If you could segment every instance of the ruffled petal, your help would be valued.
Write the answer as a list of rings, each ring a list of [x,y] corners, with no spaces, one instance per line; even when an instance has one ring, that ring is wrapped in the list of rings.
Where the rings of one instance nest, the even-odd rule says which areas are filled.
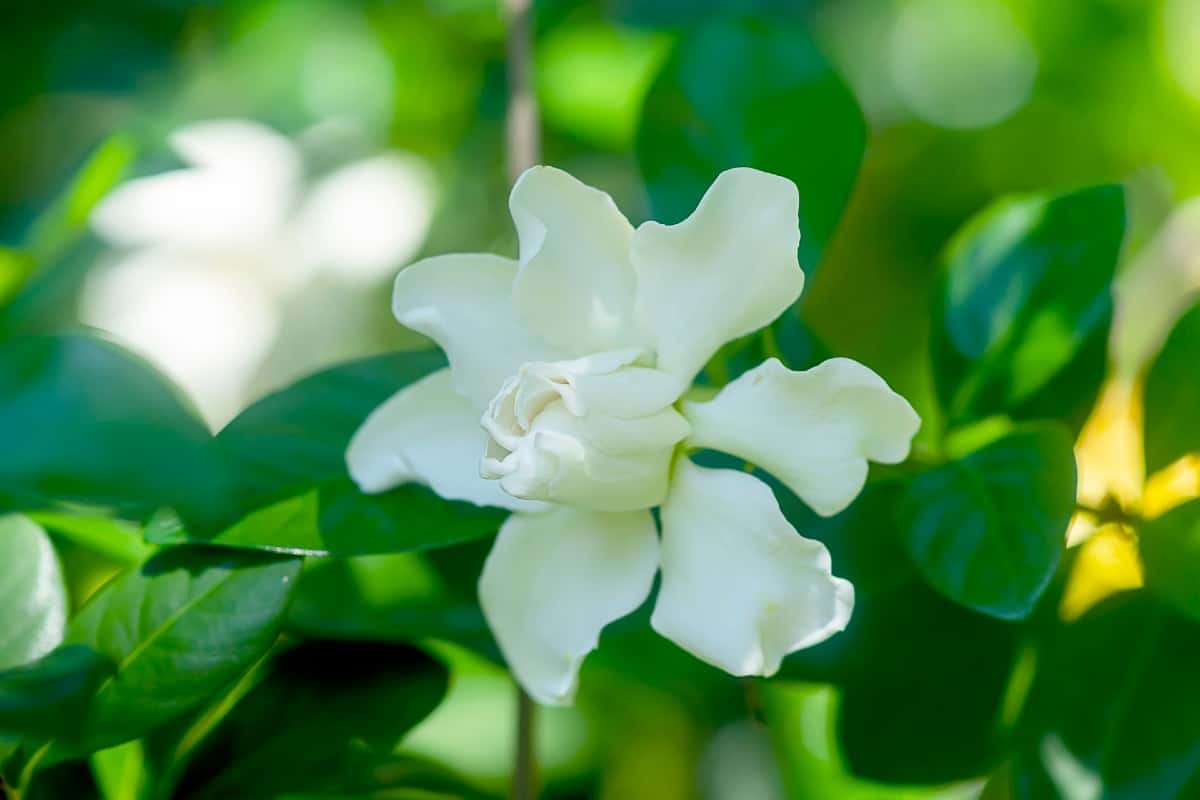
[[[428,485],[443,498],[517,510],[537,510],[545,507],[539,503],[517,499],[503,491],[498,483],[480,478],[479,464],[486,447],[487,437],[480,424],[479,414],[469,402],[453,389],[450,369],[442,369],[404,388],[372,412],[351,440],[346,457],[350,475],[363,492],[382,492],[406,482],[418,482]]]
[[[509,201],[520,244],[520,272],[513,286],[513,300],[525,320],[547,341],[573,355],[584,355],[637,342],[633,321],[634,273],[630,262],[629,247],[633,229],[607,193],[587,186],[564,171],[540,165],[525,171],[515,184]]]
[[[798,299],[805,279],[798,263],[798,193],[795,184],[784,178],[746,167],[721,172],[690,217],[672,227],[649,221],[636,229],[630,249],[637,278],[637,316],[656,346],[659,368],[690,379],[723,343],[749,333],[771,322]]]
[[[800,536],[786,520],[769,488],[761,480],[740,471],[703,469],[683,458],[676,466],[669,497],[662,508],[662,583],[651,622],[654,629],[697,657],[732,674],[770,676],[776,672],[786,654],[821,642],[846,627],[853,607],[853,585],[832,575],[829,553],[821,543]]]
[[[512,260],[485,254],[454,254],[424,259],[404,269],[396,279],[393,298],[393,311],[400,323],[433,339],[447,352],[457,390],[471,401],[479,415],[521,365],[529,361],[552,361],[562,358],[562,353],[541,340],[520,321],[511,301],[512,284],[517,272],[517,264]]]
[[[689,444],[724,451],[756,464],[776,476],[818,513],[828,516],[843,510],[861,491],[868,473],[868,460],[890,464],[899,463],[907,457],[912,439],[921,423],[911,405],[868,368],[850,359],[834,358],[806,371],[790,371],[776,359],[770,359],[731,382],[711,402],[684,403],[684,414],[693,427]]]
[[[658,564],[658,546],[651,512],[594,513],[561,506],[541,514],[514,514],[505,522],[486,561],[479,583],[481,605],[492,631],[517,680],[535,700],[548,705],[567,705],[573,700],[582,659],[598,645],[600,632],[607,624],[635,610],[648,596]]]

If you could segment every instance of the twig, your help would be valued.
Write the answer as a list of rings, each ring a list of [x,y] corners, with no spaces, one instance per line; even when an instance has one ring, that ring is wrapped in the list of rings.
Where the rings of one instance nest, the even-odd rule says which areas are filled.
[[[507,22],[507,69],[508,99],[506,119],[506,165],[510,182],[514,182],[520,174],[540,160],[539,114],[532,82],[532,51],[533,39],[532,0],[500,0],[502,12]],[[515,800],[533,800],[537,794],[537,780],[534,747],[535,705],[527,693],[518,686],[517,695],[516,736],[511,796]]]

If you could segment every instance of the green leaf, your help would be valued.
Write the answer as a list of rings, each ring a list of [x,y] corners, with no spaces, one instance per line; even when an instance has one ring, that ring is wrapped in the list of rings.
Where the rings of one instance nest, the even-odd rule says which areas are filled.
[[[147,540],[160,544],[195,542],[305,554],[361,555],[437,547],[494,534],[505,515],[504,511],[444,500],[425,487],[409,484],[379,495],[361,494],[348,477],[344,454],[350,438],[372,410],[409,383],[446,364],[443,355],[433,352],[407,352],[375,357],[338,366],[301,381],[250,406],[215,438],[234,484],[233,501],[223,512],[224,525],[204,525],[160,515],[145,530]]]
[[[68,602],[58,558],[46,533],[28,517],[13,514],[0,517],[0,608],[2,615],[0,626],[0,669],[17,666],[41,657],[56,647],[62,639],[67,616]]]
[[[93,753],[90,758],[91,767],[98,787],[104,800],[138,800],[142,797],[148,781],[148,776],[143,743],[137,739],[122,745]]]
[[[940,596],[923,581],[903,553],[893,531],[897,508],[906,486],[896,479],[872,483],[847,510],[829,519],[819,518],[791,494],[776,487],[784,512],[801,533],[823,541],[830,550],[834,573],[851,581],[856,589],[855,608],[847,629],[819,645],[792,654],[784,661],[781,676],[838,685],[842,693],[837,736],[848,770],[861,777],[886,783],[937,784],[976,776],[985,772],[1003,756],[1006,733],[1002,711],[1016,655],[1017,631],[1013,625],[971,611]]]
[[[1125,225],[1124,195],[1120,186],[1101,186],[1056,196],[1036,196],[998,202],[968,223],[950,244],[935,309],[932,341],[937,389],[952,426],[998,413],[1007,413],[1017,418],[1057,417],[1081,424],[1101,385],[1105,369],[1105,346],[1112,310],[1111,283],[1120,253]]]
[[[446,365],[445,358],[438,350],[388,354],[343,364],[318,373],[259,400],[236,417],[217,435],[217,444],[237,482],[236,506],[230,522],[254,509],[297,495],[326,480],[346,477],[345,451],[350,439],[371,411],[405,386]]]
[[[1176,324],[1159,355],[1151,366],[1146,379],[1144,399],[1144,442],[1146,471],[1150,474],[1172,463],[1183,455],[1200,452],[1200,333],[1200,305],[1188,313]]]
[[[1147,592],[1137,591],[1112,597],[1073,623],[1059,627],[1046,638],[1022,723],[1021,744],[1013,769],[1014,796],[1030,800],[1048,797],[1087,797],[1111,800],[1150,798],[1193,798],[1200,787],[1200,698],[1195,676],[1200,675],[1200,627],[1160,607]]]
[[[47,738],[66,734],[75,729],[97,687],[114,673],[114,664],[88,647],[73,645],[61,647],[33,662],[0,673],[0,732],[21,737]]]
[[[292,791],[335,790],[349,792],[372,789],[373,775],[355,767],[390,753],[402,736],[437,707],[448,689],[446,668],[418,650],[400,645],[360,642],[313,641],[302,644],[276,658],[267,675],[218,726],[184,778],[176,796],[188,798],[269,797]]]
[[[93,598],[68,627],[66,643],[86,645],[116,664],[116,673],[99,686],[75,735],[64,743],[71,752],[87,753],[133,739],[210,699],[260,658],[276,637],[300,567],[300,559],[248,552],[224,551],[191,547],[166,551],[118,577]]]
[[[138,526],[124,521],[105,516],[48,511],[28,512],[28,517],[45,528],[51,533],[119,563],[132,564],[141,562],[150,555],[150,550],[142,540]]]
[[[1144,523],[1139,530],[1139,547],[1146,570],[1146,585],[1181,612],[1200,622],[1200,500],[1192,500]]]
[[[406,485],[380,495],[364,495],[347,479],[328,481],[310,492],[255,510],[231,526],[208,534],[202,529],[187,529],[173,515],[156,515],[144,531],[148,541],[157,544],[177,544],[191,541],[229,547],[248,548],[297,554],[350,556],[441,547],[495,534],[507,512],[444,500],[423,486]]]
[[[957,460],[922,472],[909,481],[897,510],[897,531],[901,544],[923,577],[942,594],[962,605],[1001,619],[1026,618],[1049,582],[1064,550],[1067,525],[1075,505],[1075,466],[1071,437],[1059,424],[1045,423],[1025,426]]]
[[[637,143],[638,162],[649,192],[654,218],[669,224],[688,216],[718,173],[731,167],[750,166],[787,177],[797,184],[800,192],[801,264],[810,272],[815,269],[849,198],[866,142],[865,123],[853,97],[802,28],[789,23],[713,18],[687,33],[646,97]]]
[[[190,508],[203,517],[224,502],[225,483],[211,446],[211,434],[175,387],[142,360],[106,340],[78,333],[51,336],[20,338],[0,346],[0,437],[6,444],[0,463],[0,508],[40,508],[57,501],[112,506],[137,515],[164,505]]]

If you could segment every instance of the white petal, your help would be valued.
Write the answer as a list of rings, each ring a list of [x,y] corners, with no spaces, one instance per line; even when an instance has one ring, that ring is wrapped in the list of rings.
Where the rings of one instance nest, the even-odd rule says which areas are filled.
[[[96,231],[111,243],[123,246],[152,244],[207,252],[266,247],[271,238],[280,235],[298,186],[301,171],[299,155],[287,139],[262,126],[235,121],[202,124],[183,129],[171,137],[172,146],[193,166],[126,182],[105,197],[92,213],[91,222]]]
[[[911,405],[868,368],[850,359],[833,358],[807,371],[790,371],[773,357],[729,384],[710,402],[684,404],[684,413],[694,428],[688,444],[724,451],[749,461],[774,474],[816,511],[826,517],[842,510],[860,493],[868,474],[867,460],[890,464],[899,463],[907,457],[912,439],[921,423]]]
[[[347,464],[352,478],[365,493],[378,493],[410,481],[425,483],[443,498],[511,509],[535,510],[542,504],[516,499],[504,492],[496,482],[483,479],[479,474],[479,461],[486,447],[486,435],[480,426],[479,414],[470,403],[453,390],[450,370],[444,369],[433,373],[401,390],[371,413],[352,438],[347,451]]]
[[[632,239],[632,258],[637,277],[637,315],[642,325],[652,334],[658,353],[657,367],[690,379],[723,343],[767,325],[798,299],[805,279],[798,263],[798,193],[795,184],[784,178],[746,167],[721,172],[690,217],[672,227],[649,221],[638,228]]]
[[[483,568],[479,586],[481,605],[492,631],[518,682],[539,702],[552,705],[568,704],[573,700],[580,666],[585,655],[596,647],[602,627],[636,609],[648,595],[658,563],[658,548],[653,518],[648,511],[621,513],[593,513],[560,506],[541,514],[514,514],[505,522]]]
[[[662,509],[662,583],[651,623],[655,630],[695,656],[734,675],[773,675],[786,654],[821,642],[845,627],[852,611],[854,594],[852,584],[831,574],[830,556],[823,544],[800,536],[785,519],[770,489],[758,479],[741,471],[704,469],[681,458],[673,477],[671,492]]]
[[[635,278],[629,258],[629,243],[634,230],[607,193],[588,186],[563,171],[539,165],[524,172],[513,187],[509,203],[520,243],[520,273],[513,287],[513,299],[523,317],[543,338],[567,352],[578,355],[616,348],[636,341],[633,310]]]
[[[511,302],[511,287],[518,266],[511,260],[485,254],[454,254],[421,260],[401,271],[395,282],[392,311],[402,324],[434,339],[447,353],[454,375],[454,385],[476,408],[478,417],[510,376],[526,361],[557,361],[562,354],[541,340],[520,321]]]

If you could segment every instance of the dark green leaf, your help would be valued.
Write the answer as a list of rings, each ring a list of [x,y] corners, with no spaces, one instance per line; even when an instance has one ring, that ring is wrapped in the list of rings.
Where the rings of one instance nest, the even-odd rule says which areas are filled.
[[[1048,636],[1022,723],[1022,742],[1012,778],[1018,798],[1089,797],[1103,800],[1180,799],[1195,797],[1200,760],[1200,689],[1195,678],[1200,672],[1200,627],[1158,606],[1144,590],[1114,597]]]
[[[1146,378],[1144,401],[1144,430],[1146,469],[1149,474],[1169,465],[1183,455],[1200,452],[1200,306],[1196,306],[1178,322],[1157,358],[1153,363]]]
[[[0,672],[0,732],[23,737],[51,737],[70,734],[76,727],[96,689],[115,670],[112,662],[86,647],[75,645],[60,647],[32,663]]]
[[[388,354],[339,365],[306,378],[251,405],[218,434],[217,443],[237,481],[236,507],[226,522],[232,522],[252,510],[299,494],[319,483],[346,476],[345,451],[350,438],[371,411],[403,387],[445,365],[445,357],[437,350]]]
[[[897,511],[897,532],[903,547],[926,580],[942,594],[967,607],[1003,619],[1021,619],[1029,614],[1052,576],[1063,551],[1067,526],[1075,504],[1075,467],[1071,436],[1054,422],[1022,427],[966,456],[917,475],[908,483]]]
[[[1020,419],[1053,416],[1081,423],[1098,391],[1105,372],[1105,349],[1112,307],[1110,286],[1123,241],[1125,210],[1123,191],[1117,186],[1101,186],[1054,197],[1040,196],[1002,201],[972,220],[951,242],[935,311],[933,346],[936,384],[951,424],[957,425],[997,413],[1008,413]]]
[[[61,641],[66,621],[68,603],[58,558],[46,533],[35,523],[26,517],[14,514],[0,517],[0,669],[17,666],[37,658],[52,650]]]
[[[349,768],[389,753],[402,736],[438,706],[447,688],[446,668],[416,649],[399,645],[358,642],[315,641],[302,644],[278,657],[267,675],[223,720],[185,778],[177,796],[192,798],[267,797],[291,791],[333,789],[350,792],[371,789],[372,775]]]
[[[299,554],[345,556],[397,552],[443,546],[495,534],[506,512],[461,502],[445,501],[423,486],[409,484],[379,495],[364,495],[347,479],[327,481],[313,491],[255,510],[231,526],[208,534],[202,529],[187,529],[172,515],[157,515],[144,531],[148,541],[159,544],[177,544],[190,541],[230,547],[258,549]]]
[[[0,463],[0,508],[37,508],[58,500],[113,506],[139,514],[164,505],[194,509],[199,517],[223,504],[226,486],[210,443],[210,433],[175,387],[143,361],[111,343],[89,335],[74,334],[16,339],[0,345],[0,437],[6,444]]]
[[[865,145],[865,124],[853,97],[801,27],[788,23],[712,18],[686,34],[647,96],[637,143],[638,161],[649,192],[654,218],[670,224],[689,214],[718,173],[731,167],[750,166],[787,177],[800,189],[801,263],[810,273],[816,266],[849,197]]]
[[[1145,565],[1147,585],[1155,592],[1178,610],[1196,620],[1200,620],[1200,500],[1193,500],[1167,512],[1162,516],[1144,523],[1140,528],[1139,547]]]
[[[982,774],[1002,757],[1006,731],[1001,719],[1004,700],[1016,655],[1017,632],[1012,625],[970,611],[934,593],[919,577],[901,551],[893,533],[897,505],[901,502],[904,485],[898,481],[875,482],[845,511],[830,519],[819,519],[797,499],[777,488],[784,511],[800,532],[825,542],[831,553],[834,573],[855,583],[855,608],[847,629],[819,645],[793,654],[784,661],[783,676],[838,685],[843,693],[837,734],[848,766],[855,774],[875,780],[906,784],[947,782]]]
[[[74,752],[90,752],[134,738],[213,697],[263,655],[276,637],[300,567],[300,559],[256,553],[180,547],[160,554],[120,576],[98,593],[68,627],[66,643],[86,645],[116,664],[116,673],[99,686],[75,734],[63,743]]]

